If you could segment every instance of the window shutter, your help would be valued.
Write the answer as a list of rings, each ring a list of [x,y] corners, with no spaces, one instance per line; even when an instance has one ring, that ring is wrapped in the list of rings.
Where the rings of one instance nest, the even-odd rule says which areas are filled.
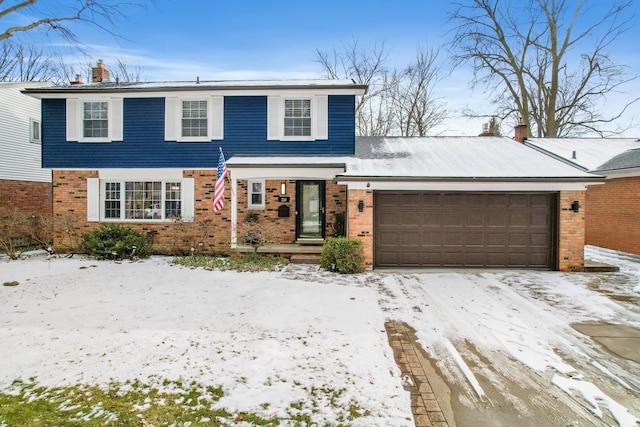
[[[283,124],[281,100],[280,96],[267,96],[267,140],[279,140],[281,137]]]
[[[108,138],[112,141],[123,141],[123,98],[115,98],[111,100],[111,132]]]
[[[183,221],[188,222],[194,222],[194,178],[183,178],[182,181],[181,197],[182,209],[182,217]]]
[[[80,127],[78,120],[79,116],[78,111],[80,103],[78,99],[66,99],[66,141],[79,141],[79,136],[78,132]]]
[[[178,99],[176,98],[167,97],[165,100],[165,141],[177,141],[178,137],[178,124],[179,120],[178,113]]]
[[[87,178],[87,221],[92,222],[98,222],[100,219],[100,207],[99,186],[100,180],[97,178]]]
[[[314,107],[312,110],[313,117],[315,121],[314,128],[315,126],[315,132],[314,139],[319,140],[328,140],[328,95],[318,95],[314,97]]]
[[[213,140],[220,140],[224,139],[224,96],[211,96],[211,138]]]

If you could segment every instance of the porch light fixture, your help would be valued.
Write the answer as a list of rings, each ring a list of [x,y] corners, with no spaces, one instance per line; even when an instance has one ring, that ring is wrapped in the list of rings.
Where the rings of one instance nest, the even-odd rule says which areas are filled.
[[[579,210],[580,206],[579,201],[574,201],[571,206],[570,210],[572,210],[574,212],[579,212]]]
[[[281,195],[285,195],[286,193],[286,184],[287,183],[283,182],[282,181],[280,189]]]
[[[360,200],[358,203],[358,210],[359,212],[363,212],[364,207],[364,203],[363,200]]]

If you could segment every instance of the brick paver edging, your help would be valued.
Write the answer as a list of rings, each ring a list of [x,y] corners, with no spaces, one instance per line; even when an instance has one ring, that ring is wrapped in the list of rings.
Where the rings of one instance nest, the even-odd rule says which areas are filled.
[[[403,385],[406,391],[410,391],[412,410],[416,427],[449,427],[427,377],[424,367],[418,354],[419,348],[416,347],[420,344],[415,342],[415,330],[403,322],[389,321],[385,325],[390,346],[393,350],[395,359],[402,373]]]

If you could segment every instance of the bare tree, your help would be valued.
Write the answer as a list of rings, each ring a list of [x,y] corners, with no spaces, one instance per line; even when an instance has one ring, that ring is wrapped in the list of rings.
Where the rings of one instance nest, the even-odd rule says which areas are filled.
[[[442,71],[437,62],[439,50],[422,46],[418,47],[415,61],[404,69],[398,78],[398,84],[394,85],[393,98],[393,109],[395,113],[396,125],[402,136],[424,136],[435,127],[443,122],[447,115],[446,104],[443,100],[436,97],[434,93],[436,87],[442,76]]]
[[[53,31],[68,41],[77,42],[75,35],[69,26],[70,22],[77,21],[88,22],[109,33],[113,34],[112,29],[117,18],[126,18],[127,7],[134,5],[139,6],[144,4],[144,0],[80,0],[72,2],[58,14],[45,6],[39,7],[39,0],[23,0],[5,5],[4,1],[0,1],[0,19],[20,15],[30,17],[29,22],[8,27],[0,26],[0,41],[36,29],[43,29]]]
[[[438,50],[420,46],[417,51],[416,60],[402,71],[390,70],[385,66],[389,56],[384,44],[375,45],[369,52],[360,48],[355,40],[345,46],[343,51],[333,50],[331,54],[319,50],[315,51],[316,61],[322,66],[325,76],[329,78],[351,79],[357,83],[370,86],[367,93],[358,100],[356,106],[356,130],[358,135],[369,136],[395,135],[412,136],[424,136],[434,127],[441,123],[447,116],[445,103],[433,94],[442,73],[440,68],[437,64]]]
[[[358,84],[368,85],[368,92],[356,101],[356,130],[358,135],[384,135],[391,127],[392,119],[388,113],[391,100],[389,96],[390,85],[395,84],[395,80],[391,77],[386,68],[388,53],[384,43],[375,45],[370,52],[359,48],[358,41],[354,39],[349,43],[344,45],[344,49],[340,52],[335,49],[329,53],[315,49],[316,61],[322,66],[325,77],[332,79],[351,79]]]
[[[632,0],[613,1],[607,5],[603,13],[589,15],[588,0],[577,0],[572,4],[567,0],[530,0],[520,3],[503,0],[469,0],[459,3],[450,16],[456,26],[451,46],[456,63],[471,63],[474,70],[473,84],[485,87],[493,97],[501,118],[513,117],[515,123],[519,117],[530,126],[530,131],[540,137],[560,137],[591,133],[605,135],[604,126],[618,119],[637,98],[632,100],[615,112],[604,116],[597,108],[608,96],[621,91],[624,85],[638,76],[627,76],[625,66],[616,64],[607,50],[631,27],[633,16],[630,12]],[[492,115],[480,114],[475,117],[487,117]]]
[[[117,64],[115,69],[111,70],[111,73],[114,79],[118,79],[123,82],[140,82],[142,78],[144,71],[143,67],[135,65],[136,66],[129,65],[124,57],[117,57],[116,60]]]
[[[47,81],[60,82],[60,65],[53,57],[46,55],[42,48],[30,45],[15,43],[10,40],[4,40],[0,42],[0,81]]]

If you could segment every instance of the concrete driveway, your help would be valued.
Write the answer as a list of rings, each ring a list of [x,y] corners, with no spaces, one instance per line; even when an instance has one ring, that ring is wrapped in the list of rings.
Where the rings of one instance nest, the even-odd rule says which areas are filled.
[[[615,273],[573,273],[518,271],[399,272],[377,276],[382,308],[388,313],[387,331],[398,363],[403,372],[405,388],[412,392],[412,407],[416,426],[610,426],[637,426],[640,418],[640,263],[637,256],[620,260],[612,259],[615,253],[592,248],[590,255],[606,262],[619,262],[622,271]]]

